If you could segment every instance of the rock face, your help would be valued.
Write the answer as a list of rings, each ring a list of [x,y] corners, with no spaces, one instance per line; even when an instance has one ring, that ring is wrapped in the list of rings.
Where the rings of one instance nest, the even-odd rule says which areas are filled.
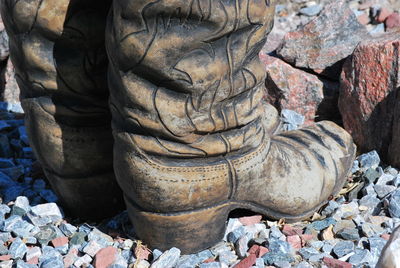
[[[400,30],[391,33],[387,33],[381,36],[361,42],[355,50],[354,54],[345,64],[343,69],[339,103],[339,108],[342,115],[345,128],[350,132],[361,151],[369,151],[375,149],[380,153],[384,160],[388,160],[392,165],[400,166],[400,156],[398,152],[400,148],[400,138],[398,134],[400,131],[400,106],[398,93],[400,84],[399,62]]]
[[[266,97],[267,101],[276,107],[280,111],[287,109],[295,111],[305,117],[305,125],[309,125],[316,120],[325,119],[335,120],[340,116],[337,107],[339,91],[339,84],[321,79],[317,76],[295,68],[288,64],[278,58],[267,55],[263,50],[260,54],[261,61],[265,64],[267,73],[266,84],[267,93]]]
[[[342,64],[342,60],[349,56],[360,41],[364,39],[368,36],[368,32],[364,26],[358,22],[357,18],[344,0],[334,1],[325,8],[319,16],[298,30],[291,32],[286,35],[280,48],[276,52],[286,61],[297,67],[310,69],[334,79],[339,77]]]

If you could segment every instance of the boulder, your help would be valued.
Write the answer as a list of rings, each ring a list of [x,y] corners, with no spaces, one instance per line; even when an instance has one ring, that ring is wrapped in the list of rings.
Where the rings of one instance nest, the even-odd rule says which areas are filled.
[[[355,15],[344,0],[334,1],[327,5],[318,17],[296,31],[290,32],[285,36],[281,46],[277,49],[277,54],[287,62],[297,67],[311,69],[317,73],[322,74],[336,80],[339,80],[343,60],[349,56],[360,41],[366,39],[369,35],[365,26],[360,23]]]
[[[352,135],[361,152],[365,152],[373,150],[377,150],[384,161],[389,161],[389,164],[400,167],[400,105],[398,93],[400,85],[400,71],[399,67],[400,57],[400,30],[384,34],[362,42],[357,46],[352,57],[347,60],[344,66],[341,81],[339,104],[339,108],[342,115],[344,126]]]
[[[316,121],[327,119],[337,121],[340,116],[337,106],[339,93],[339,84],[319,78],[318,76],[293,67],[280,59],[269,55],[262,51],[260,54],[261,61],[265,64],[267,76],[266,81],[266,100],[273,105],[280,111],[287,109],[297,112],[305,117],[305,125],[309,125]]]

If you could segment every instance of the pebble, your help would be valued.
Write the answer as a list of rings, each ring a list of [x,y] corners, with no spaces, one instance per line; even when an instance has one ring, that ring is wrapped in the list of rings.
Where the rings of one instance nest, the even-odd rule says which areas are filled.
[[[174,247],[164,252],[151,266],[151,268],[158,268],[171,267],[175,266],[179,259],[181,251],[179,250],[181,249],[175,248]]]
[[[316,4],[314,5],[313,5],[300,9],[300,14],[305,15],[311,17],[318,15],[321,11],[323,6]]]
[[[364,154],[359,157],[358,156],[358,160],[362,169],[366,170],[370,168],[377,168],[380,163],[380,158],[377,152],[375,150],[368,153]]]
[[[345,255],[350,253],[353,252],[354,248],[354,243],[350,241],[339,241],[333,248],[333,252],[337,255],[335,256],[341,257],[345,256]]]

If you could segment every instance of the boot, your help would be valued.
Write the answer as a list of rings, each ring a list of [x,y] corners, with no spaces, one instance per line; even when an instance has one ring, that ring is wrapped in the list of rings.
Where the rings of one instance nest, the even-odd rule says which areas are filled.
[[[113,142],[110,123],[111,118],[108,106],[107,67],[108,62],[104,44],[104,33],[107,13],[112,0],[81,0],[2,0],[1,13],[10,41],[11,59],[15,67],[17,81],[20,88],[22,105],[26,115],[25,122],[31,145],[51,185],[63,204],[63,208],[73,216],[83,218],[102,218],[115,215],[123,206],[120,189],[113,174],[112,151]]]
[[[117,179],[123,190],[128,212],[138,236],[150,246],[164,250],[173,246],[181,248],[184,253],[195,252],[211,246],[223,238],[228,213],[236,209],[247,209],[274,219],[299,220],[309,216],[340,190],[344,183],[355,154],[355,147],[349,134],[332,122],[324,122],[300,130],[276,134],[279,124],[277,111],[263,102],[265,72],[258,55],[273,25],[274,5],[271,1],[249,0],[223,1],[199,0],[148,0],[134,1],[114,0],[106,29],[106,46],[110,59],[109,82],[111,92],[110,105],[113,118],[114,152],[114,168]]]

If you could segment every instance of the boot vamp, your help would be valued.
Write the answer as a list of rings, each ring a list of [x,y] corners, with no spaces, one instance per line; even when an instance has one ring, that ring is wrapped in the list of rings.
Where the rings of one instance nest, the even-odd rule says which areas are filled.
[[[235,198],[239,201],[253,203],[273,211],[290,215],[299,215],[315,209],[319,206],[342,187],[354,155],[354,146],[350,136],[343,130],[332,123],[324,122],[315,126],[288,132],[272,137],[269,146],[265,145],[248,155],[232,161],[236,174],[237,188]]]

